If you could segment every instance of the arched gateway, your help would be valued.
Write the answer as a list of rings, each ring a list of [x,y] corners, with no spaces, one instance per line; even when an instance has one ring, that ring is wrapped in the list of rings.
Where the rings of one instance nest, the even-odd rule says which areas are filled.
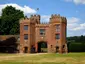
[[[37,43],[38,47],[37,49],[38,53],[42,53],[40,52],[45,53],[47,52],[47,42],[43,41],[41,41]]]
[[[56,15],[51,15],[51,17],[49,23],[40,23],[40,15],[31,15],[31,17],[29,18],[25,18],[20,20],[20,52],[21,52],[25,53],[24,52],[28,53],[35,52],[45,52],[52,53],[56,53],[60,52],[58,53],[63,53],[67,52],[66,36],[66,30],[67,22],[66,18],[59,15],[58,15],[54,14]]]

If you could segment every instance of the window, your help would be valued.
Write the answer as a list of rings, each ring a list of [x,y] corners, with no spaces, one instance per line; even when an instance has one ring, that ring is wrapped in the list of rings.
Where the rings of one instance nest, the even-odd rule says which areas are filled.
[[[45,35],[45,29],[40,29],[40,35]]]
[[[24,39],[27,40],[28,40],[28,34],[24,34]]]
[[[60,34],[56,34],[56,39],[60,39]]]
[[[24,25],[24,30],[28,30],[28,25]]]
[[[56,27],[56,31],[59,32],[60,32],[60,24],[57,24]]]

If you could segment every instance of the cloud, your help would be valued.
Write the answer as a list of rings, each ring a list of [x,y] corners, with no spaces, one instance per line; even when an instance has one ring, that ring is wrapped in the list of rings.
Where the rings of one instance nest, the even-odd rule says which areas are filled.
[[[10,4],[4,4],[0,5],[0,16],[2,12],[2,9],[6,7],[8,5],[8,6],[12,6],[15,7],[15,8],[23,11],[25,15],[29,14],[33,14],[36,13],[36,10],[33,9],[28,6],[24,5],[23,7],[17,4],[11,3]]]
[[[85,4],[85,0],[74,0],[72,1],[76,4]]]
[[[67,35],[70,36],[76,36],[85,35],[85,33],[82,32],[85,32],[85,22],[81,23],[83,21],[79,18],[75,17],[69,17],[71,18],[67,18]]]
[[[81,30],[85,30],[85,23],[80,23],[81,21],[81,19],[74,17],[70,17],[72,18],[68,18],[67,21],[67,26],[68,30],[75,31]]]
[[[85,30],[85,23],[81,24],[77,27],[73,29],[75,30]]]
[[[76,23],[80,21],[80,19],[75,17],[70,17],[72,18],[67,18],[68,23]]]
[[[80,19],[73,17],[69,18],[67,18],[67,28],[68,30],[72,30],[80,25],[77,23],[81,20]]]
[[[85,0],[65,0],[63,1],[70,2],[74,2],[76,4],[85,4]]]
[[[41,22],[49,22],[50,16],[51,15],[42,15],[41,18]]]

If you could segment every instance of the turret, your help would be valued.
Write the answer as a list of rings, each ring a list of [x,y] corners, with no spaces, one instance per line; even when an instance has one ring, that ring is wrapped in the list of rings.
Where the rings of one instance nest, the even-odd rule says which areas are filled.
[[[66,41],[66,28],[67,22],[66,17],[60,16],[60,14],[56,15],[58,14],[54,14],[54,16],[52,13],[50,20],[50,22],[49,22],[52,29],[52,31],[51,29],[52,35],[53,33],[55,34],[51,36],[53,37],[51,38],[57,37],[60,37],[58,38],[60,39],[56,38],[55,41],[57,44],[58,45],[54,44],[59,47],[59,52],[61,53],[65,52],[66,45],[65,47]],[[53,32],[53,30],[54,30],[54,31]],[[53,40],[54,39],[52,39],[52,40]]]
[[[58,14],[53,14],[55,15],[52,14],[50,19],[50,23],[63,23],[61,22],[67,23],[66,17],[63,17],[59,15],[61,14],[56,15]]]
[[[32,23],[35,23],[40,24],[40,15],[31,15],[31,17],[30,18]]]

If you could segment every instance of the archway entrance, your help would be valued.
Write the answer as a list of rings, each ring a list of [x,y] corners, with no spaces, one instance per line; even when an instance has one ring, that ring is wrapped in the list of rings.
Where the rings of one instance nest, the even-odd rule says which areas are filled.
[[[38,42],[38,53],[43,53],[47,52],[47,42],[43,41],[39,41],[41,42]]]

